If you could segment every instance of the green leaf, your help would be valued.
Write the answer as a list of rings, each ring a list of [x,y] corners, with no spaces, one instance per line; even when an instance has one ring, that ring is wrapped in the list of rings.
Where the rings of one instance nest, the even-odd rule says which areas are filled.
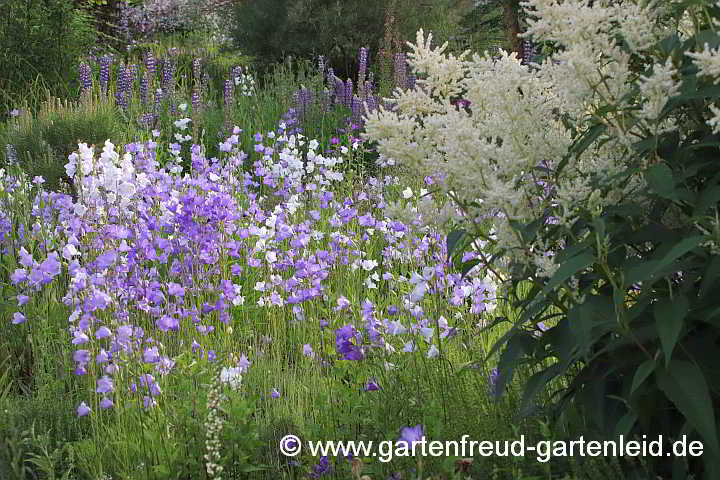
[[[559,267],[538,296],[543,297],[562,283],[567,280],[578,272],[586,268],[594,263],[595,257],[592,253],[585,251],[563,262]]]
[[[568,313],[568,320],[571,331],[574,333],[576,345],[581,355],[587,355],[600,338],[609,332],[617,324],[615,320],[616,316],[615,309],[611,297],[599,296],[588,296],[585,302],[572,308]]]
[[[633,379],[630,391],[631,396],[637,389],[647,378],[655,369],[655,361],[651,359],[648,359],[639,366],[636,371]]]
[[[618,421],[615,427],[615,436],[618,437],[623,436],[627,436],[630,432],[632,428],[638,420],[638,415],[632,412],[628,412]]]
[[[675,184],[672,171],[665,163],[657,163],[648,169],[645,173],[645,178],[650,188],[661,197],[672,200],[677,200],[677,194],[675,191]]]
[[[711,187],[704,189],[700,195],[693,211],[693,217],[697,218],[705,215],[706,211],[712,206],[716,206],[720,199],[720,185],[714,185]]]
[[[660,299],[654,306],[654,315],[658,332],[665,358],[665,365],[669,365],[673,352],[683,326],[683,322],[689,310],[689,305],[688,298],[681,294],[676,295],[674,299],[664,298]]]
[[[546,388],[547,384],[554,378],[564,373],[567,369],[567,364],[562,362],[558,362],[535,374],[526,381],[521,404],[521,412],[526,415],[530,413],[532,408],[532,401],[543,388]]]
[[[704,240],[704,236],[695,236],[685,238],[674,245],[669,251],[659,258],[647,261],[628,269],[625,276],[625,286],[628,287],[638,282],[642,282],[650,279],[655,280],[654,276],[682,256],[695,248]]]
[[[720,450],[713,404],[705,377],[700,369],[693,363],[680,360],[673,360],[665,371],[661,370],[657,372],[658,385],[672,402],[704,440],[707,447],[716,455],[720,454]]]
[[[451,258],[454,252],[458,245],[458,243],[466,234],[466,230],[452,230],[447,236],[446,242],[448,259]]]
[[[496,391],[500,394],[504,391],[506,386],[512,379],[514,371],[521,358],[525,355],[529,355],[533,350],[537,340],[525,332],[519,331],[509,339],[500,357],[498,364],[498,376],[496,382]]]

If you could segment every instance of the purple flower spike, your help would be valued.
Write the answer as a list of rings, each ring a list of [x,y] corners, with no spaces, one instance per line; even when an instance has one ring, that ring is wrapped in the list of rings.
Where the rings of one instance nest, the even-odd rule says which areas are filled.
[[[16,325],[24,323],[26,321],[26,317],[21,313],[19,312],[15,312],[13,316],[12,324]]]
[[[281,395],[279,391],[275,388],[274,387],[271,391],[271,395],[270,393],[271,398],[276,399],[280,397]]]

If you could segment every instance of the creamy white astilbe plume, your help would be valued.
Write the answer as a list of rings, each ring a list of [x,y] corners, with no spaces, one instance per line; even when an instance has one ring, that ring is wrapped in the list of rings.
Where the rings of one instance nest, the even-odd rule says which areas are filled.
[[[433,48],[421,30],[408,60],[420,79],[415,90],[395,91],[396,97],[389,99],[392,109],[380,108],[368,116],[365,136],[377,142],[381,157],[410,167],[422,174],[446,173],[445,189],[457,192],[464,201],[474,201],[470,217],[492,217],[499,242],[515,251],[517,258],[551,272],[554,264],[547,258],[538,258],[540,247],[524,248],[508,220],[530,221],[540,217],[547,206],[561,206],[560,222],[573,220],[599,185],[603,195],[593,194],[599,208],[644,185],[641,176],[620,185],[612,177],[624,169],[630,145],[637,140],[636,130],[652,121],[654,128],[668,128],[656,121],[668,98],[678,91],[677,72],[671,62],[655,65],[652,74],[638,82],[630,70],[630,53],[619,46],[617,39],[623,37],[632,53],[646,49],[667,33],[656,11],[657,2],[644,6],[633,1],[531,0],[523,3],[531,17],[527,36],[539,41],[550,40],[558,47],[557,52],[532,69],[522,65],[516,55],[502,52],[499,58],[464,53],[458,57],[444,55],[445,46]],[[608,127],[604,143],[596,143],[579,156],[572,155],[559,178],[548,178],[537,167],[553,172],[569,151],[573,139],[563,120],[572,123],[580,132],[599,119]],[[471,102],[470,111],[454,106],[450,99],[461,96]],[[627,122],[627,111],[636,112],[639,100],[641,109],[637,122]],[[715,61],[711,52],[701,59],[705,65]],[[641,93],[639,98],[630,94],[639,86]],[[554,189],[550,196],[547,188],[551,183]]]

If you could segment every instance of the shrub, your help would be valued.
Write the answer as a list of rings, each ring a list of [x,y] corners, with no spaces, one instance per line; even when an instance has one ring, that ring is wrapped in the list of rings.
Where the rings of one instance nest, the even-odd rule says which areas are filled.
[[[45,187],[49,190],[62,189],[71,186],[64,169],[68,155],[76,149],[79,141],[100,145],[108,138],[118,138],[122,129],[123,120],[111,103],[85,95],[79,102],[62,101],[52,98],[46,101],[34,117],[26,112],[9,123],[0,142],[3,146],[10,144],[20,165],[29,177],[42,176],[46,182]],[[6,149],[5,154],[5,165],[10,161]]]
[[[545,43],[549,56],[530,69],[505,52],[499,59],[446,55],[420,33],[410,61],[420,76],[417,89],[397,94],[394,109],[373,113],[365,128],[384,158],[411,165],[420,174],[442,173],[446,178],[437,188],[455,200],[468,221],[448,238],[448,249],[455,254],[474,241],[486,241],[493,257],[481,256],[480,263],[504,282],[506,294],[521,311],[494,350],[501,350],[497,386],[501,393],[520,364],[530,364],[538,370],[525,384],[524,413],[534,412],[537,393],[550,386],[557,415],[577,407],[595,427],[596,436],[642,435],[702,440],[705,447],[703,458],[654,458],[656,472],[664,477],[718,478],[720,451],[716,413],[720,404],[720,381],[714,365],[720,337],[717,320],[718,302],[720,176],[717,169],[720,113],[716,105],[720,37],[716,34],[720,8],[711,2],[675,2],[672,9],[635,1],[603,2],[530,0],[526,4],[532,39]],[[462,272],[477,264],[457,263]]]
[[[0,72],[0,115],[4,115],[22,97],[26,97],[31,84],[39,82],[49,89],[54,96],[66,93],[68,81],[74,77],[74,61],[92,44],[94,33],[89,16],[84,10],[73,7],[73,3],[65,0],[49,0],[41,2],[29,2],[22,0],[6,0],[0,3],[0,62],[3,66]]]
[[[348,72],[358,49],[363,46],[369,46],[373,51],[377,51],[384,29],[385,2],[378,0],[352,0],[341,2],[326,0],[306,0],[301,2],[286,0],[251,0],[237,4],[234,11],[235,23],[233,33],[237,46],[262,61],[270,63],[281,60],[287,55],[309,59],[318,55],[326,55],[339,72]]]

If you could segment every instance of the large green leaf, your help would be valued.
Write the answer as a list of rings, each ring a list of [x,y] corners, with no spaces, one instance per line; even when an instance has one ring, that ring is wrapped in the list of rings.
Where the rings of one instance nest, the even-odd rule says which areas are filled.
[[[538,296],[539,297],[544,298],[550,291],[554,289],[574,275],[593,264],[595,260],[595,257],[591,252],[585,251],[563,262],[555,272]]]
[[[672,170],[664,163],[657,163],[648,169],[645,174],[645,178],[650,188],[661,197],[672,200],[677,200],[677,195],[675,191],[675,183]]]
[[[700,369],[693,363],[681,360],[673,360],[667,369],[656,372],[659,387],[683,415],[704,440],[705,446],[714,455],[720,455],[720,447],[713,404],[705,377]]]
[[[655,369],[655,361],[651,359],[648,359],[639,366],[636,371],[633,378],[630,391],[631,396],[637,389],[648,377]]]
[[[628,287],[638,282],[643,282],[649,280],[653,281],[657,280],[656,275],[669,266],[677,259],[694,249],[704,240],[704,236],[694,236],[682,239],[673,246],[658,254],[659,258],[651,260],[645,262],[627,269],[625,277],[625,285]]]
[[[452,230],[447,236],[446,242],[448,259],[451,258],[454,252],[459,245],[460,240],[466,235],[466,231],[461,229],[457,230]]]
[[[610,297],[593,295],[587,297],[585,302],[572,308],[568,313],[569,326],[575,337],[576,345],[582,355],[588,355],[598,339],[613,329],[617,324],[614,306]]]
[[[689,303],[687,297],[681,294],[677,294],[673,299],[669,298],[662,298],[654,305],[654,315],[659,336],[665,359],[666,366],[669,365],[675,347],[682,329],[684,320],[689,310]]]
[[[526,381],[521,404],[521,412],[524,414],[529,414],[532,410],[533,400],[547,385],[552,379],[564,373],[567,369],[567,363],[563,362],[558,362],[534,374]]]
[[[516,367],[523,356],[529,355],[534,349],[537,339],[526,332],[521,331],[517,331],[507,342],[506,346],[501,355],[498,364],[498,376],[496,382],[496,391],[498,395],[503,393],[505,388],[511,381]]]

